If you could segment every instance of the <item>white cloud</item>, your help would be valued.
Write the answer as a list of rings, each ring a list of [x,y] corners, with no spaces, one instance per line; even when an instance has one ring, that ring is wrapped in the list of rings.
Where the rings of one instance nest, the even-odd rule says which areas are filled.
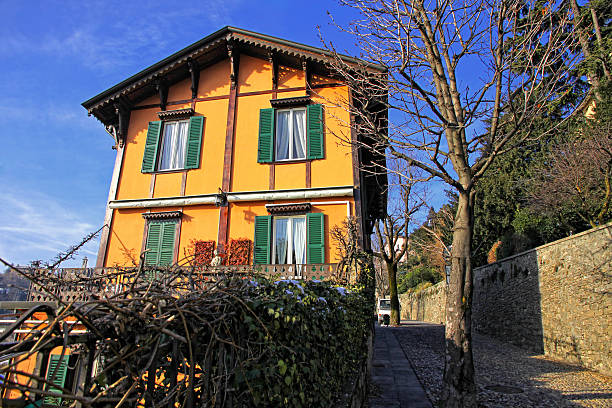
[[[0,257],[10,262],[18,264],[26,264],[33,260],[39,259],[46,261],[53,259],[57,254],[78,243],[88,234],[100,228],[91,222],[83,215],[66,206],[58,200],[48,195],[36,192],[12,192],[6,193],[7,188],[3,188],[5,192],[0,199]],[[95,259],[99,240],[96,238],[86,244],[78,253],[76,259],[61,266],[80,266],[82,257],[86,256],[91,260]]]
[[[70,128],[94,129],[99,129],[100,124],[90,118],[84,109],[77,104],[69,106],[36,101],[20,100],[5,100],[0,103],[0,123],[3,121],[16,121],[14,120],[28,121],[32,121],[32,112],[36,112],[36,118],[41,123],[68,124]]]
[[[216,0],[207,2],[205,7],[176,8],[170,3],[165,2],[142,4],[136,7],[129,3],[122,2],[114,4],[103,2],[89,4],[87,12],[81,13],[70,26],[70,31],[54,28],[54,32],[45,34],[41,37],[17,32],[4,33],[0,46],[0,54],[7,56],[27,53],[40,53],[59,58],[74,58],[85,66],[98,71],[109,72],[119,67],[124,67],[139,63],[153,62],[167,54],[169,44],[181,44],[184,37],[194,33],[194,28],[210,26],[216,29],[225,24],[243,0]],[[195,41],[213,30],[204,29],[202,33],[190,38]],[[142,17],[134,18],[134,14]],[[104,15],[104,21],[99,17]],[[190,40],[186,39],[185,46]]]

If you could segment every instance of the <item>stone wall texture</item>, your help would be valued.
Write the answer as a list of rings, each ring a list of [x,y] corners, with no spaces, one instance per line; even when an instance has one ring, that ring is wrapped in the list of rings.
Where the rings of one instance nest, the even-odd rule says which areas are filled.
[[[442,282],[414,294],[400,294],[400,313],[401,319],[418,320],[440,324],[444,324],[445,320],[446,282]]]
[[[473,326],[475,330],[494,336],[524,348],[572,363],[576,363],[612,376],[612,223],[603,226],[553,242],[479,268],[474,271]],[[444,322],[444,309],[446,284],[442,282],[415,295],[401,295],[402,318],[439,323]]]

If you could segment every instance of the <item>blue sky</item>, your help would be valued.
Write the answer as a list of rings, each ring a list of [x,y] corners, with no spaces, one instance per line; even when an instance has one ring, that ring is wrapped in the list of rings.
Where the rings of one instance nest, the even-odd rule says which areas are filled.
[[[350,39],[331,26],[328,11],[343,23],[352,16],[333,1],[314,1],[303,7],[292,1],[269,1],[217,0],[187,3],[189,7],[166,1],[40,1],[20,2],[0,0],[3,23],[0,27],[0,56],[0,137],[3,147],[0,162],[0,257],[18,264],[25,264],[34,259],[48,260],[102,225],[115,152],[111,150],[112,140],[97,120],[89,117],[80,103],[133,74],[226,25],[231,25],[315,46],[320,46],[317,27],[342,50],[355,55]],[[79,266],[83,255],[94,261],[98,245],[97,241],[87,245],[74,260],[63,266]]]

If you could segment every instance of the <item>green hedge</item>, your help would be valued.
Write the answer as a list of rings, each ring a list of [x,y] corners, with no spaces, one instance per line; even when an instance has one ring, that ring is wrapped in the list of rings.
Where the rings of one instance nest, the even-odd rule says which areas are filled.
[[[237,387],[249,387],[252,391],[253,401],[256,406],[331,407],[342,387],[365,357],[367,337],[371,320],[371,310],[361,292],[356,287],[352,290],[332,286],[328,283],[289,281],[271,282],[263,280],[252,283],[252,296],[248,304],[268,330],[267,334],[255,317],[244,312],[238,318],[245,323],[242,334],[252,340],[261,342],[262,352],[259,359],[251,361],[234,377]]]
[[[181,406],[191,400],[194,406],[221,407],[326,407],[335,406],[345,384],[354,376],[366,357],[368,336],[372,326],[373,302],[362,287],[342,288],[327,282],[307,281],[274,281],[263,278],[252,280],[233,277],[223,278],[201,290],[177,290],[177,277],[157,274],[157,280],[137,282],[131,291],[118,297],[96,301],[88,305],[88,326],[97,337],[97,348],[102,351],[104,371],[95,378],[92,396],[103,394],[105,400],[114,402],[125,397],[125,403],[136,404],[144,399],[150,406],[170,406],[177,403]],[[156,382],[147,381],[153,374]]]

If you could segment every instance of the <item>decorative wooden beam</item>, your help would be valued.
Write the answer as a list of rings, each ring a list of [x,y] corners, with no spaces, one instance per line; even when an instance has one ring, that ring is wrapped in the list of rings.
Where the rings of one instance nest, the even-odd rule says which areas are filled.
[[[187,61],[191,79],[191,83],[192,99],[196,99],[199,84],[200,72],[199,64],[190,57]]]
[[[361,226],[358,232],[358,244],[363,250],[368,251],[371,249],[371,245],[369,236],[367,232],[369,229],[366,225],[366,218],[362,203],[363,198],[362,179],[362,171],[360,167],[361,159],[361,152],[359,148],[358,137],[356,129],[356,123],[355,110],[356,102],[350,89],[349,94],[350,124],[351,144],[351,150],[353,177],[355,215]]]
[[[166,110],[167,101],[168,97],[168,86],[166,81],[164,77],[156,79],[155,84],[155,88],[159,95],[160,101],[160,106],[161,110]]]
[[[230,94],[228,106],[228,111],[224,155],[222,185],[221,189],[225,193],[231,192],[231,181],[233,162],[233,146],[235,134],[236,109],[238,90],[237,84],[239,61],[239,54],[234,48],[233,44],[230,40],[227,45],[230,62]],[[230,213],[230,205],[220,207],[220,212],[217,245],[218,252],[221,254],[225,253],[228,240],[228,232]]]
[[[268,59],[271,64],[272,68],[272,98],[273,100],[277,99],[278,95],[278,65],[277,60],[273,52],[268,52]],[[275,190],[275,163],[273,162],[269,164],[269,190]]]

